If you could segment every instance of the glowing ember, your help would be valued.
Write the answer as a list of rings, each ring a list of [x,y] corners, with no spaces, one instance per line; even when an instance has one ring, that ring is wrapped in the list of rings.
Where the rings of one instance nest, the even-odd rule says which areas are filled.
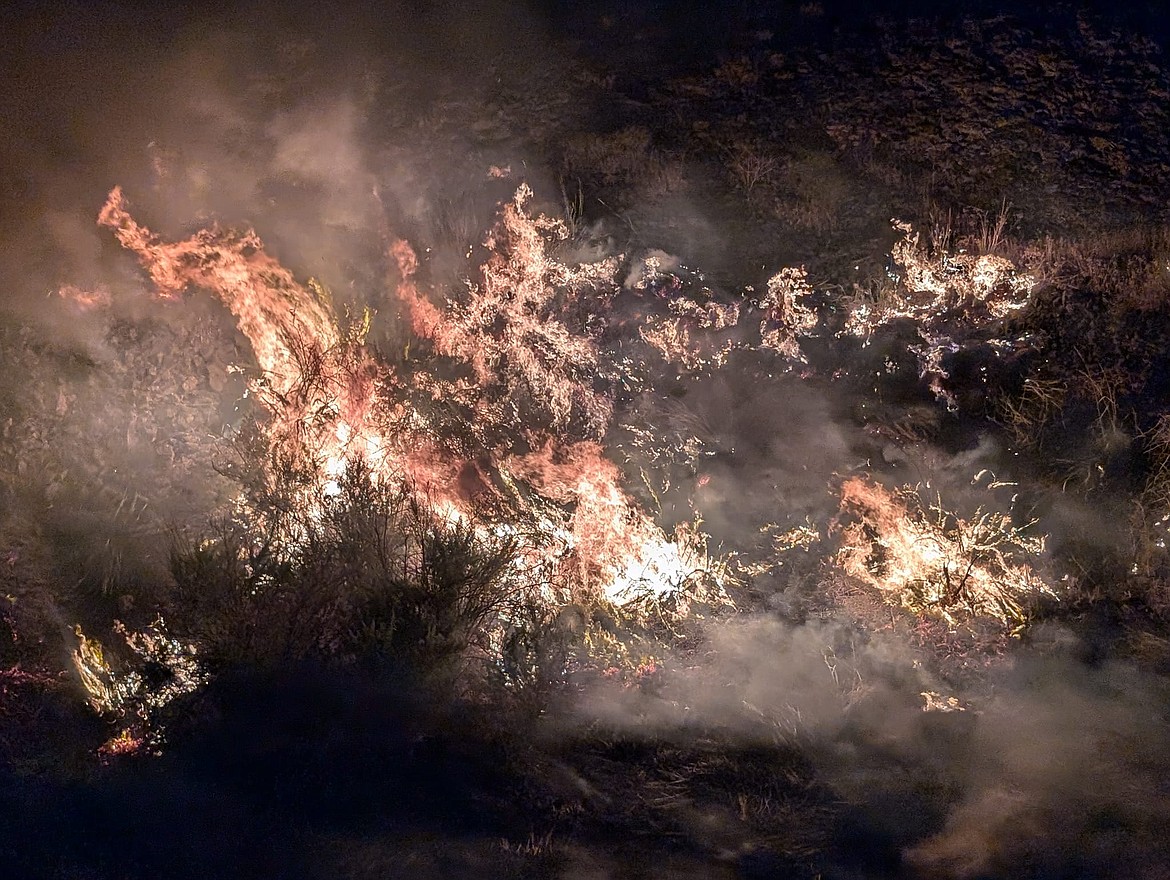
[[[690,371],[725,365],[730,354],[737,349],[754,349],[738,326],[743,313],[761,312],[759,348],[771,351],[793,362],[804,363],[805,359],[800,347],[800,340],[813,334],[820,321],[811,303],[813,292],[803,268],[782,268],[768,281],[766,293],[753,303],[754,309],[743,309],[739,302],[723,303],[711,300],[701,301],[673,291],[669,301],[670,317],[649,318],[640,329],[641,337],[671,363]],[[666,277],[679,286],[679,279],[660,273],[657,259],[648,257],[642,279],[633,286],[641,291]]]
[[[138,754],[142,752],[147,745],[145,737],[130,728],[125,728],[98,748],[98,753],[104,762],[124,756]]]
[[[955,696],[945,696],[933,691],[925,691],[920,693],[924,703],[922,711],[947,713],[967,711],[967,707],[962,704]]]
[[[693,371],[705,366],[722,367],[736,346],[736,340],[728,335],[716,336],[718,332],[735,328],[740,318],[740,307],[739,303],[721,304],[713,301],[702,304],[690,298],[679,296],[671,300],[669,306],[673,317],[657,320],[649,319],[640,330],[641,338],[656,348],[665,360]]]

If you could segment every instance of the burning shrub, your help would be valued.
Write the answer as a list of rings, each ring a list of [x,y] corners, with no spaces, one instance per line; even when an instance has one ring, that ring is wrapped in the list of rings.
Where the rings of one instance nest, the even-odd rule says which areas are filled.
[[[949,254],[937,246],[929,250],[920,243],[920,237],[907,222],[894,221],[894,226],[903,236],[892,248],[891,256],[899,271],[893,276],[897,283],[879,303],[854,309],[847,323],[846,332],[859,336],[867,336],[880,326],[901,318],[910,318],[933,330],[945,320],[963,319],[976,325],[1003,318],[1025,307],[1029,302],[1034,281],[1031,276],[1018,273],[1015,266],[1005,258],[989,254],[978,256],[964,252]]]
[[[839,528],[843,544],[836,561],[849,574],[876,589],[887,602],[918,614],[936,614],[955,626],[965,618],[988,617],[1014,629],[1027,621],[1030,601],[1043,594],[1055,594],[1027,564],[1016,561],[1016,557],[1035,556],[1044,550],[1044,538],[1027,536],[1007,515],[978,509],[969,520],[944,510],[940,503],[925,505],[917,492],[908,487],[892,492],[864,478],[851,478],[842,485]]]
[[[759,305],[766,315],[761,324],[761,346],[770,349],[791,360],[802,362],[806,361],[799,345],[799,339],[812,333],[818,322],[817,314],[809,304],[813,292],[808,283],[806,271],[802,268],[784,268],[768,281],[767,290]]]
[[[126,664],[110,658],[100,642],[85,635],[79,625],[74,628],[80,645],[73,655],[73,663],[89,696],[90,705],[99,713],[123,715],[131,711],[147,722],[152,711],[160,709],[176,697],[196,690],[204,680],[204,675],[196,659],[197,649],[170,636],[161,615],[148,626],[133,632],[120,621],[115,621],[114,630],[121,638],[133,660]]]
[[[74,628],[79,647],[72,654],[73,663],[93,709],[104,717],[117,720],[122,729],[98,750],[105,759],[136,752],[145,747],[157,748],[165,735],[158,716],[176,698],[195,692],[207,682],[207,674],[197,655],[197,646],[171,636],[161,615],[143,629],[132,631],[120,621],[115,621],[113,629],[123,643],[122,651],[108,652],[100,641],[86,636],[79,625]]]
[[[415,253],[403,240],[387,243],[398,268],[398,298],[409,310],[412,330],[427,342],[402,372],[391,369],[364,340],[365,320],[344,329],[327,290],[311,282],[304,286],[267,254],[257,236],[208,229],[183,242],[164,243],[131,217],[118,190],[112,194],[100,219],[141,260],[164,299],[190,286],[206,288],[227,305],[253,346],[257,364],[250,390],[267,417],[238,434],[234,459],[220,470],[245,491],[207,539],[178,546],[173,557],[176,615],[214,664],[281,663],[309,656],[354,657],[370,651],[393,655],[425,669],[454,669],[476,655],[505,670],[505,645],[525,619],[541,620],[564,601],[611,603],[658,596],[686,602],[698,571],[710,569],[701,534],[670,538],[621,486],[621,474],[598,441],[609,427],[613,407],[598,346],[598,326],[616,291],[617,259],[569,267],[552,257],[550,245],[564,236],[562,223],[526,211],[531,191],[523,185],[501,209],[478,280],[444,300],[419,290]],[[727,324],[739,313],[735,308],[704,317]]]
[[[667,596],[695,583],[700,574],[710,574],[716,591],[722,593],[718,576],[705,554],[704,536],[680,529],[672,542],[657,524],[620,488],[618,467],[604,456],[600,444],[584,442],[557,448],[547,448],[507,461],[507,469],[540,487],[543,494],[551,500],[572,506],[571,516],[558,515],[565,550],[556,581],[572,585],[584,600],[600,598],[619,603],[630,602],[647,591]]]
[[[492,254],[483,267],[479,283],[468,283],[466,294],[448,301],[446,310],[440,311],[419,294],[412,278],[417,264],[408,246],[397,245],[394,254],[404,281],[399,287],[399,296],[410,308],[414,332],[430,340],[439,354],[456,359],[471,369],[480,397],[478,414],[498,422],[498,411],[517,411],[528,431],[562,432],[571,426],[581,426],[589,436],[600,436],[611,417],[612,401],[593,386],[600,360],[595,340],[587,334],[573,332],[565,319],[574,308],[582,287],[588,286],[592,295],[604,301],[604,293],[597,287],[613,287],[612,276],[616,263],[570,268],[550,256],[549,243],[562,240],[567,233],[562,222],[526,212],[532,190],[522,184],[513,200],[503,206],[499,221],[486,242]]]

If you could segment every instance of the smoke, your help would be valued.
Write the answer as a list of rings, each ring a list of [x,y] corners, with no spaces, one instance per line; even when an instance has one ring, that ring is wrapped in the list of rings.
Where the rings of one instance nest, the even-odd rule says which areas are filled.
[[[1138,876],[1157,876],[1166,858],[1166,845],[1158,830],[1167,820],[1165,733],[1167,720],[1165,681],[1153,679],[1124,664],[1106,664],[1090,670],[1066,658],[1023,658],[978,719],[964,753],[953,764],[961,771],[963,790],[940,832],[908,851],[914,865],[963,877],[1002,874],[1014,864],[1028,863],[1043,875],[1111,876],[1120,870]]]
[[[759,615],[712,625],[700,652],[668,657],[663,673],[639,684],[610,680],[592,685],[575,708],[580,717],[637,739],[653,738],[683,745],[719,735],[732,747],[798,745],[812,756],[845,815],[834,850],[839,876],[1009,876],[1024,863],[1038,876],[1114,877],[1118,870],[1140,877],[1157,877],[1167,854],[1162,829],[1169,811],[1166,786],[1167,683],[1119,661],[1090,667],[1077,659],[1075,641],[1065,633],[1056,649],[1018,652],[966,688],[939,680],[896,633],[871,633],[842,621],[813,621],[797,626]]]

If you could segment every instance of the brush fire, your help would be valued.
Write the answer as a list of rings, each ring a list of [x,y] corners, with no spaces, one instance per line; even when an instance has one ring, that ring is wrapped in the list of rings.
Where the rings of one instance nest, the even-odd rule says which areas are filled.
[[[112,191],[98,219],[141,262],[158,298],[179,309],[187,296],[207,291],[226,307],[250,344],[255,363],[237,367],[249,377],[247,395],[261,406],[260,443],[265,456],[300,475],[292,500],[301,523],[281,539],[290,558],[328,509],[351,470],[424,512],[437,529],[467,529],[487,541],[506,540],[514,551],[513,590],[551,609],[605,605],[629,619],[656,620],[670,630],[698,607],[732,612],[753,575],[776,570],[777,553],[810,551],[821,533],[805,518],[800,541],[754,551],[710,552],[711,537],[702,530],[701,494],[709,491],[703,430],[660,431],[624,417],[632,393],[654,396],[655,377],[672,368],[697,377],[724,369],[738,352],[772,359],[782,371],[808,364],[801,345],[822,330],[814,291],[803,268],[781,269],[758,300],[722,300],[705,285],[660,269],[654,255],[623,286],[624,255],[569,266],[556,256],[568,233],[562,221],[529,211],[533,191],[521,184],[484,241],[487,257],[460,290],[427,290],[414,248],[404,239],[387,237],[387,299],[358,310],[340,309],[328,289],[315,280],[302,283],[268,253],[258,235],[209,227],[182,241],[166,242],[135,219],[120,188]],[[1043,538],[1030,537],[1003,515],[979,511],[968,520],[923,503],[911,489],[890,492],[868,478],[853,477],[840,484],[840,515],[831,525],[842,545],[831,563],[897,608],[940,616],[950,625],[989,616],[1011,630],[1025,624],[1031,601],[1052,591],[1024,560],[1043,551]],[[992,322],[1024,304],[1029,282],[1004,259],[926,256],[908,225],[892,256],[905,270],[905,288],[847,313],[844,333],[867,336],[899,317],[936,329],[960,313],[967,322]],[[607,436],[619,425],[631,436],[644,488],[651,485],[645,467],[670,465],[696,488],[681,500],[689,515],[670,530],[658,524],[670,477],[661,478],[646,507],[606,448]],[[128,701],[139,681],[111,673],[96,642],[83,636],[75,661],[95,705],[109,711]],[[401,313],[406,358],[385,359],[367,339],[375,309]],[[60,293],[87,309],[109,307],[109,293],[68,287]],[[494,645],[504,644],[509,612],[500,608]],[[263,516],[242,494],[234,516]],[[631,321],[641,350],[628,342]]]
[[[1167,877],[1170,692],[1170,197],[1170,83],[1162,15],[1086,2],[1041,10],[863,10],[844,4],[729,4],[714,18],[703,4],[487,4],[301,10],[287,4],[235,17],[165,4],[118,4],[79,23],[33,4],[4,18],[0,114],[22,137],[0,139],[0,267],[0,805],[20,822],[0,823],[6,877],[384,877],[406,864],[417,878],[742,877]]]
[[[414,360],[407,376],[382,363],[363,340],[363,327],[343,327],[326,291],[318,284],[302,285],[266,253],[257,236],[208,230],[187,241],[165,244],[131,218],[120,190],[113,191],[99,219],[141,260],[161,297],[174,300],[187,287],[210,291],[227,306],[252,345],[258,369],[249,389],[269,413],[269,444],[321,478],[302,503],[319,504],[351,461],[361,460],[375,481],[407,488],[444,519],[471,520],[473,508],[495,508],[527,522],[545,522],[541,551],[562,562],[548,579],[568,592],[616,599],[639,585],[657,590],[677,589],[701,566],[702,553],[692,542],[670,540],[622,489],[620,474],[597,443],[612,419],[612,397],[600,385],[600,357],[596,336],[570,330],[565,320],[573,313],[588,327],[614,295],[615,262],[569,268],[548,255],[547,245],[565,235],[560,222],[524,212],[531,192],[524,186],[503,206],[499,222],[485,243],[492,254],[462,295],[437,306],[417,288],[417,260],[406,241],[389,245],[400,276],[394,294],[407,311],[416,349],[430,347],[430,361]],[[465,406],[466,420],[444,434],[429,414],[443,400]]]

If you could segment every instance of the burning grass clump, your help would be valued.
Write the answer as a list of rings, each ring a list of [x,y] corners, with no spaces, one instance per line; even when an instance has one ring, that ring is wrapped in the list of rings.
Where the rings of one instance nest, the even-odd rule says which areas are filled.
[[[1035,280],[1030,275],[1020,272],[1010,260],[990,253],[946,252],[948,234],[925,245],[909,223],[894,220],[894,228],[902,234],[891,250],[893,267],[889,273],[892,284],[886,286],[874,302],[856,304],[846,322],[845,333],[866,339],[878,328],[900,319],[910,319],[929,331],[937,332],[946,323],[960,322],[977,327],[1008,317],[1029,304]]]
[[[760,299],[759,305],[765,316],[760,328],[761,338],[761,347],[771,350],[792,361],[804,362],[805,358],[800,347],[800,339],[813,333],[818,324],[817,314],[810,304],[813,292],[808,282],[806,271],[802,268],[784,268],[768,281],[766,294]]]
[[[594,437],[601,436],[612,415],[612,400],[595,384],[599,373],[599,351],[593,334],[573,329],[597,323],[588,310],[602,308],[615,291],[613,277],[616,261],[569,268],[553,257],[551,247],[569,234],[561,221],[528,212],[532,189],[522,184],[511,201],[502,206],[500,216],[486,243],[490,253],[476,282],[468,281],[465,290],[449,297],[441,311],[419,290],[414,278],[418,263],[408,245],[398,244],[394,252],[402,279],[396,293],[408,308],[414,333],[432,344],[436,353],[467,368],[479,419],[498,424],[509,413],[522,424],[510,424],[510,436],[520,435],[534,445],[547,437],[571,431]],[[436,383],[435,396],[456,396],[461,383]]]
[[[972,249],[955,246],[949,222],[937,223],[926,243],[908,222],[893,221],[901,236],[892,248],[885,278],[865,289],[855,284],[851,301],[844,302],[845,318],[837,336],[860,340],[863,347],[901,333],[911,334],[897,344],[936,399],[953,412],[969,404],[972,384],[962,371],[980,368],[980,384],[986,381],[988,368],[994,363],[996,372],[1014,369],[1021,356],[1034,349],[1034,341],[1018,331],[1014,321],[1032,303],[1035,280],[1006,258],[988,251],[1001,246],[1007,216],[1005,207],[998,222],[984,219],[982,231],[964,240]],[[900,370],[897,360],[887,357],[881,371],[892,374]]]
[[[1030,536],[1007,515],[979,509],[968,519],[944,510],[940,503],[926,504],[917,491],[908,487],[892,491],[864,478],[850,478],[841,487],[841,513],[836,523],[843,543],[836,560],[845,572],[874,589],[887,603],[914,613],[938,616],[954,627],[981,617],[996,620],[1006,629],[1015,630],[1026,624],[1039,598],[1056,595],[1028,563],[1044,551],[1044,538]]]

